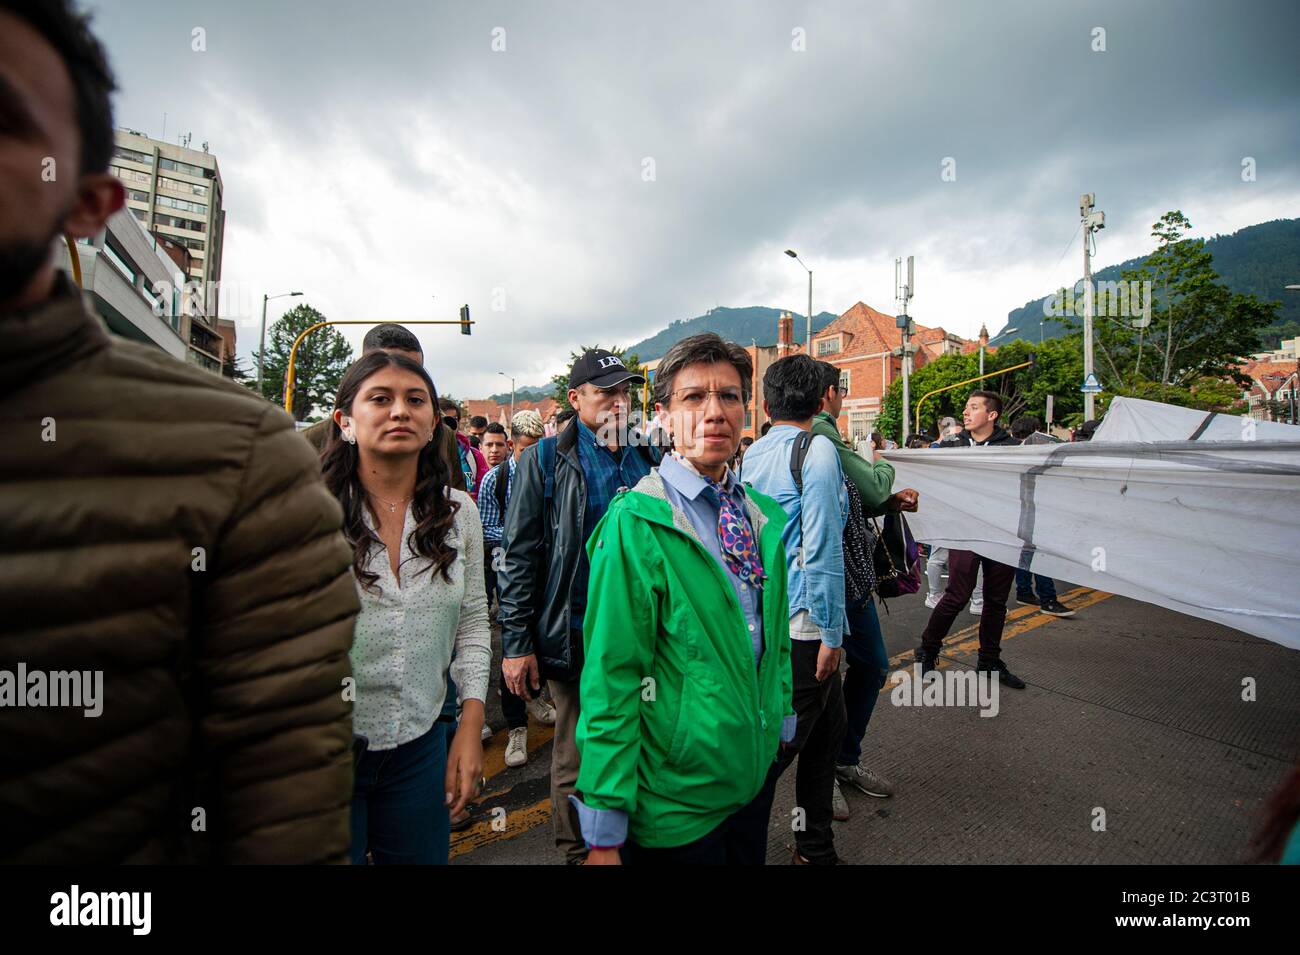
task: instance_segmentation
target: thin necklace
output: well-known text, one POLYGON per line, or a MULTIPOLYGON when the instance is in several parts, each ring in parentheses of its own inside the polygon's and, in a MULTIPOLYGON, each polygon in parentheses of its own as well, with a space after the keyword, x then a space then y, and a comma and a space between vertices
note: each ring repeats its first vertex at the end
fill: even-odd
POLYGON ((410 497, 403 499, 398 502, 390 502, 380 497, 373 492, 367 491, 371 496, 382 503, 387 505, 390 514, 396 512, 396 508, 400 505, 404 506, 408 502, 412 499, 410 497))

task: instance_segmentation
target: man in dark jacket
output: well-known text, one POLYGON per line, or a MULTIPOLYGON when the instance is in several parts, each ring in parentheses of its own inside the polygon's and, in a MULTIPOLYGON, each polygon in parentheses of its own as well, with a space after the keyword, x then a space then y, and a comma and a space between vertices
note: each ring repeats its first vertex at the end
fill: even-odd
POLYGON ((529 700, 540 690, 540 678, 547 677, 556 712, 551 775, 552 817, 557 846, 570 864, 583 862, 587 853, 576 811, 570 804, 580 766, 576 740, 588 568, 584 545, 619 488, 635 486, 655 462, 648 448, 628 432, 627 414, 631 405, 630 385, 645 383, 610 352, 599 349, 586 351, 572 366, 568 399, 578 417, 558 433, 524 452, 517 465, 502 542, 504 554, 498 578, 504 677, 512 693, 529 700))
MULTIPOLYGON (((949 582, 943 597, 933 610, 916 653, 924 674, 935 668, 943 640, 973 591, 979 569, 983 568, 983 607, 980 616, 978 670, 998 671, 1001 684, 1018 689, 1025 688, 1025 682, 1010 671, 1000 657, 1000 644, 1007 611, 1007 601, 1014 576, 1014 568, 989 559, 969 550, 948 549, 949 582)), ((940 441, 939 448, 983 446, 1014 446, 1020 442, 998 424, 1002 409, 1002 397, 991 391, 973 391, 963 411, 964 428, 956 436, 940 441)))
POLYGON ((358 604, 349 548, 340 534, 341 512, 287 414, 238 385, 148 346, 110 337, 50 254, 55 236, 95 237, 124 205, 124 186, 107 172, 114 141, 109 96, 114 84, 99 45, 63 0, 0 0, 0 77, 5 117, 0 126, 0 431, 0 787, 0 863, 71 865, 200 861, 299 863, 347 861, 352 776, 349 648, 358 604))

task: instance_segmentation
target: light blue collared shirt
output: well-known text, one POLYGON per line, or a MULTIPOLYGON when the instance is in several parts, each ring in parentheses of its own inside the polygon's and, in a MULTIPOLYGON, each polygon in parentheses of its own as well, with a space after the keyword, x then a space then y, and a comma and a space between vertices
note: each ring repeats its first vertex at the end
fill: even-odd
POLYGON ((789 516, 783 535, 788 565, 789 612, 792 618, 802 611, 807 611, 810 621, 820 629, 822 643, 833 648, 840 648, 847 626, 842 535, 848 512, 848 501, 838 451, 829 439, 816 435, 809 446, 802 470, 803 489, 802 496, 796 489, 790 470, 791 446, 801 430, 791 425, 778 425, 753 444, 744 456, 744 477, 747 484, 774 499, 789 516))
MULTIPOLYGON (((722 551, 719 536, 720 501, 717 494, 709 485, 707 480, 669 454, 665 456, 658 469, 670 503, 685 513, 705 546, 726 573, 744 615, 757 667, 763 654, 762 592, 732 572, 722 551)), ((744 508, 745 490, 729 469, 721 483, 724 490, 738 505, 757 547, 758 541, 744 508)))

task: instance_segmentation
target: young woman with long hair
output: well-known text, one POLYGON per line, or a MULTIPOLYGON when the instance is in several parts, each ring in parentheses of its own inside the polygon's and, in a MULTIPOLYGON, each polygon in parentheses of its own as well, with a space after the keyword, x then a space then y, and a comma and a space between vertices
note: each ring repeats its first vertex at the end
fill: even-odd
POLYGON ((354 550, 353 568, 361 604, 351 656, 355 684, 354 727, 357 749, 352 817, 352 862, 399 863, 446 864, 449 854, 449 817, 459 812, 479 790, 482 765, 481 733, 491 658, 480 518, 470 496, 449 486, 449 472, 437 449, 438 398, 425 368, 404 356, 378 350, 363 356, 348 369, 341 383, 322 457, 323 479, 344 510, 343 532, 354 550), (436 722, 443 705, 449 670, 464 704, 460 726, 449 746, 445 728, 436 722))

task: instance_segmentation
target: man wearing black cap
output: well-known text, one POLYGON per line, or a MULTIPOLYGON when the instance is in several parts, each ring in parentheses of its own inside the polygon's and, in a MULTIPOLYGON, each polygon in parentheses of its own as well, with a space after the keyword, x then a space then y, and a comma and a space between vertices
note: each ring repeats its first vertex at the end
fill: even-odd
POLYGON ((518 463, 502 540, 504 554, 498 576, 505 681, 513 693, 532 700, 546 677, 556 710, 551 779, 552 818, 556 842, 570 864, 585 862, 586 848, 576 814, 567 797, 574 793, 580 763, 575 734, 579 713, 579 679, 582 663, 582 627, 587 598, 588 566, 584 545, 620 487, 633 487, 656 463, 646 443, 629 438, 628 413, 632 403, 631 386, 645 383, 645 378, 628 370, 619 357, 602 349, 587 350, 572 367, 567 399, 578 415, 567 427, 524 452, 518 463))

